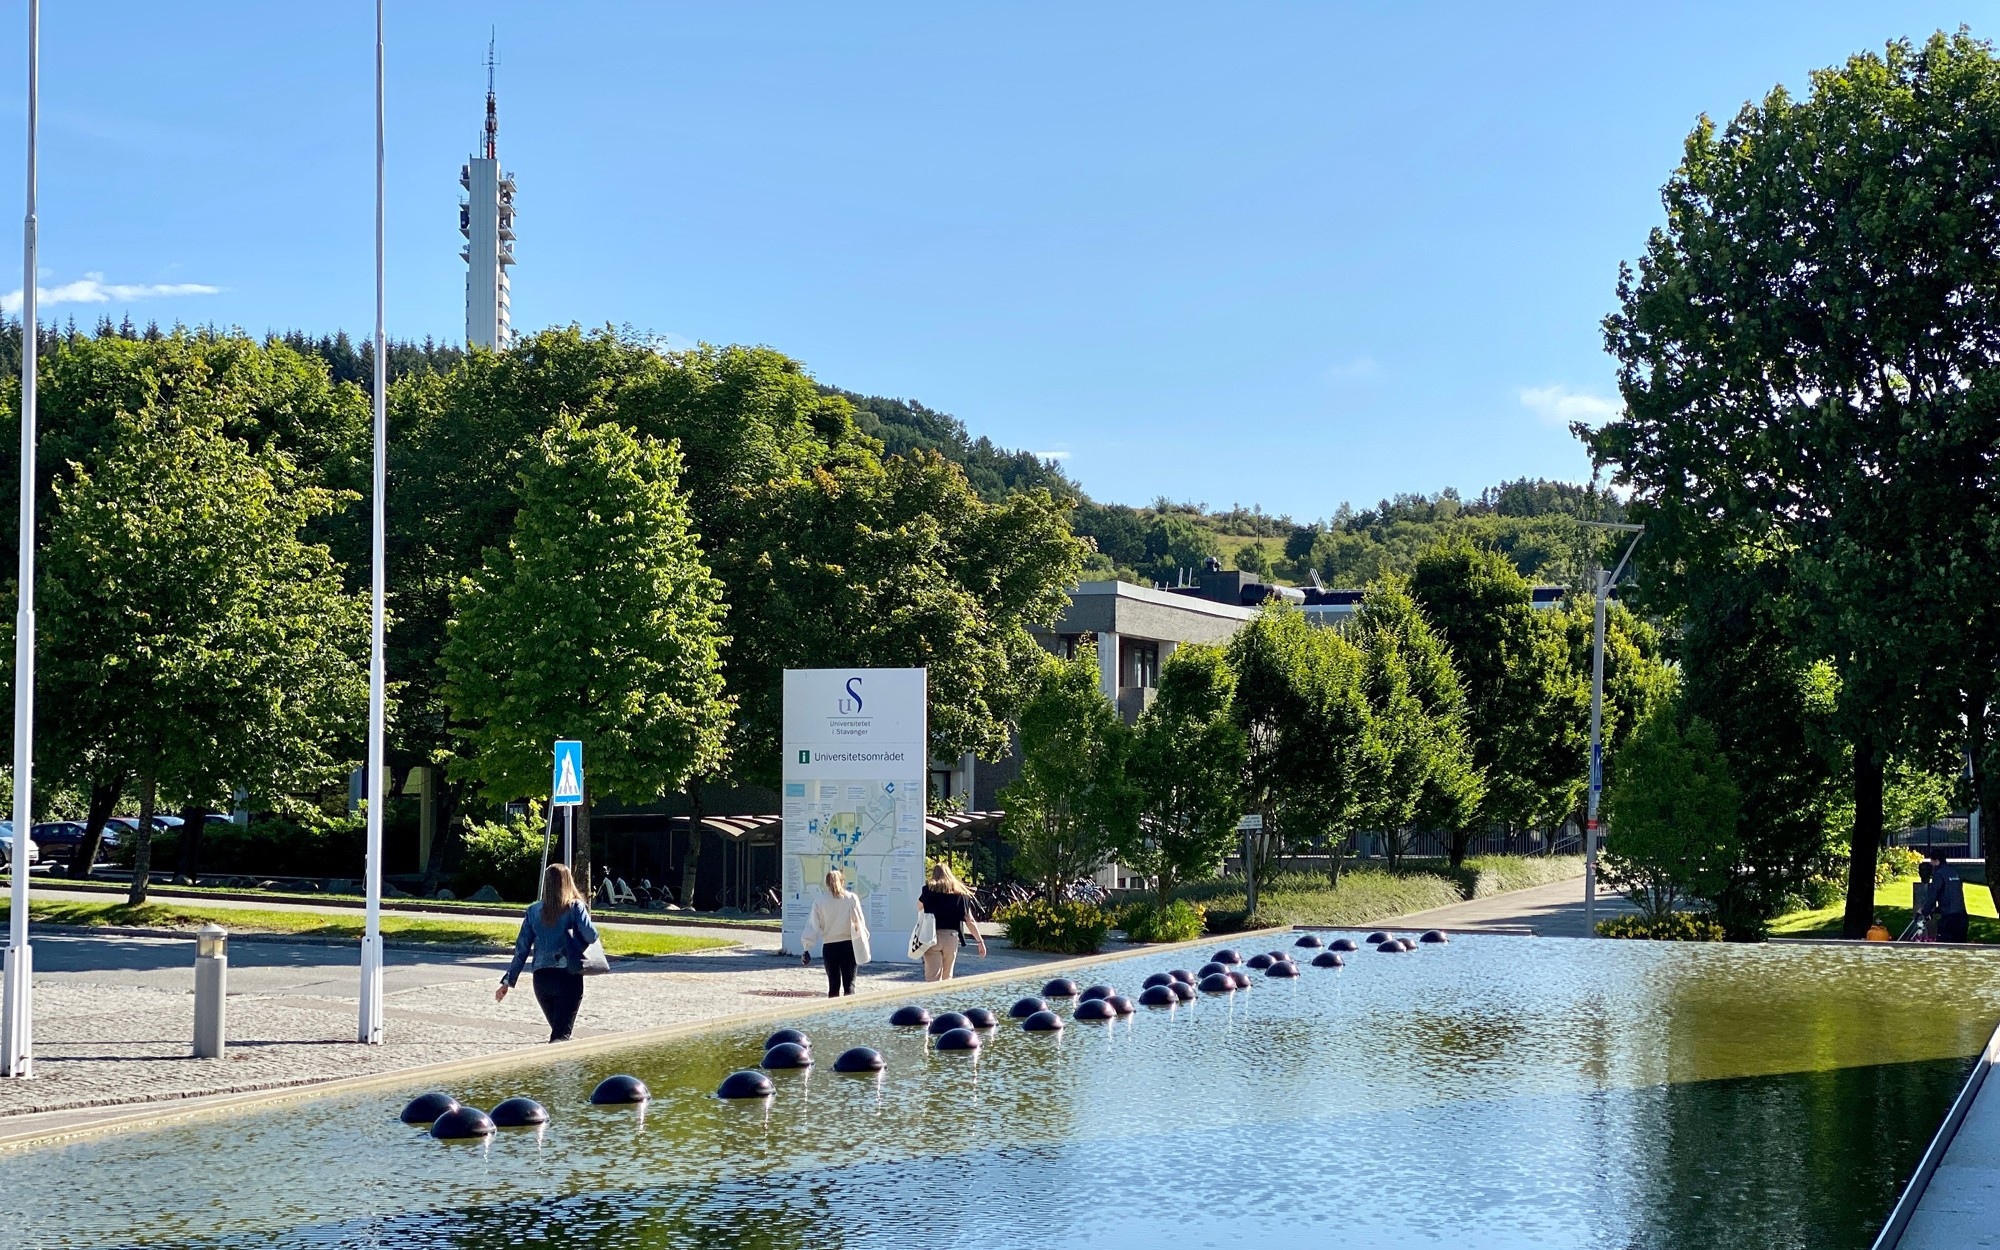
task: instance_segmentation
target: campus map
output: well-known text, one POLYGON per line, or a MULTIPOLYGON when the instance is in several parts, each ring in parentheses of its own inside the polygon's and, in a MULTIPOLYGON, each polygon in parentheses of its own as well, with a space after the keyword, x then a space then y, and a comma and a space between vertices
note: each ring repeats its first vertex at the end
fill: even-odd
POLYGON ((888 898, 897 895, 913 896, 921 887, 925 831, 922 788, 915 783, 873 780, 813 779, 785 784, 785 899, 803 899, 808 909, 827 870, 839 869, 864 904, 872 928, 886 923, 888 898))

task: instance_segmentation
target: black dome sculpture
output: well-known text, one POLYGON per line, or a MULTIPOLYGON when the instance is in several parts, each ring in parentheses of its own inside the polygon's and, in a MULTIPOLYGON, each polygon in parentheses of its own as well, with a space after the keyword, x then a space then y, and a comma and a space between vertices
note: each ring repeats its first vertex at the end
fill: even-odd
POLYGON ((1330 950, 1320 952, 1311 960, 1312 966, 1324 968, 1336 968, 1345 966, 1345 961, 1341 954, 1330 950))
POLYGON ((1430 930, 1422 934, 1419 940, 1423 943, 1434 944, 1444 944, 1450 942, 1447 934, 1440 930, 1430 930))
POLYGON ((739 1100, 763 1098, 775 1093, 775 1085, 768 1076, 761 1072, 752 1070, 743 1070, 732 1073, 723 1080, 717 1090, 716 1097, 726 1100, 739 1100))
POLYGON ((454 1098, 441 1092, 432 1091, 421 1095, 409 1102, 400 1114, 401 1122, 407 1125, 427 1125, 433 1123, 446 1113, 462 1105, 454 1098))
POLYGON ((600 1082, 590 1095, 590 1103, 597 1105, 611 1105, 642 1103, 650 1101, 650 1093, 644 1082, 631 1075, 613 1075, 600 1082))
POLYGON ((1044 1010, 1033 1014, 1023 1021, 1022 1028, 1029 1032, 1059 1032, 1065 1027, 1062 1019, 1052 1011, 1044 1010))
POLYGON ((1080 1021, 1099 1021, 1115 1019, 1118 1013, 1107 999, 1089 999, 1079 1003, 1073 1014, 1074 1019, 1080 1021))
POLYGON ((977 1051, 982 1047, 982 1042, 977 1032, 968 1026, 952 1029, 939 1036, 936 1043, 936 1049, 941 1052, 964 1052, 977 1051))
POLYGON ((1042 995, 1047 998, 1055 999, 1074 998, 1078 992, 1078 988, 1075 982, 1066 978, 1057 978, 1048 982, 1042 989, 1042 995))
POLYGON ((497 1128, 513 1128, 546 1125, 550 1118, 546 1108, 538 1102, 526 1097, 517 1096, 506 1099, 492 1109, 488 1116, 497 1128))
POLYGON ((440 1115, 432 1125, 430 1133, 433 1138, 441 1140, 459 1140, 491 1136, 496 1127, 492 1119, 479 1109, 460 1105, 453 1108, 440 1115))
POLYGON ((1236 987, 1232 978, 1224 970, 1208 974, 1202 978, 1199 988, 1204 992, 1214 994, 1234 992, 1236 987))
POLYGON ((918 1027, 927 1026, 930 1022, 931 1018, 927 1010, 917 1005, 905 1005, 897 1009, 892 1015, 889 1022, 892 1026, 903 1027, 918 1027))
POLYGON ((809 1048, 795 1042, 781 1042, 767 1049, 760 1066, 767 1071, 803 1069, 812 1066, 813 1060, 809 1048))
POLYGON ((766 1050, 781 1043, 793 1043, 810 1049, 811 1043, 809 1036, 795 1028, 781 1028, 767 1037, 764 1044, 766 1050))
POLYGON ((1016 1001, 1009 1010, 1009 1017, 1016 1019, 1024 1019, 1049 1009, 1049 1003, 1041 997, 1029 996, 1016 1001))
POLYGON ((975 1007, 967 1010, 964 1014, 974 1029, 985 1029, 997 1026, 999 1017, 992 1010, 982 1007, 975 1007))
POLYGON ((834 1072, 845 1074, 881 1072, 887 1064, 880 1052, 868 1047, 861 1046, 848 1049, 835 1059, 834 1072))
POLYGON ((947 1011, 933 1018, 928 1025, 928 1032, 933 1036, 939 1036, 956 1029, 968 1029, 972 1027, 969 1017, 957 1011, 947 1011))
POLYGON ((1154 1007, 1176 1005, 1181 1000, 1169 984, 1158 984, 1144 988, 1139 998, 1139 1004, 1154 1007))

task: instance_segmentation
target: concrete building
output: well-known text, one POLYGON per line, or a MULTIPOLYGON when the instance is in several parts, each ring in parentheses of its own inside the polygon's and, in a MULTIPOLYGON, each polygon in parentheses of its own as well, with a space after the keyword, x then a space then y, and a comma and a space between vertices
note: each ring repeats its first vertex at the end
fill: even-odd
POLYGON ((509 268, 515 263, 512 247, 515 239, 515 184, 512 174, 501 169, 497 156, 497 109, 493 75, 495 64, 492 45, 488 49, 489 84, 484 125, 479 152, 461 168, 460 182, 467 196, 460 204, 460 230, 467 243, 460 255, 467 262, 466 295, 466 345, 501 351, 512 345, 509 268))

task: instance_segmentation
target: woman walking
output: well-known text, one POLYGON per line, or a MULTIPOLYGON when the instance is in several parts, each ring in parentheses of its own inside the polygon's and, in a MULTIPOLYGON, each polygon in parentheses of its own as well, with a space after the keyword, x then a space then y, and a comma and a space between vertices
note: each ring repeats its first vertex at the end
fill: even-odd
POLYGON ((550 1043, 570 1040, 583 995, 583 962, 585 949, 600 940, 567 865, 552 862, 543 873, 540 901, 530 905, 518 935, 512 961, 495 993, 496 1003, 504 1000, 532 955, 532 982, 535 996, 550 1026, 550 1043))
POLYGON ((856 969, 870 959, 870 939, 865 917, 859 898, 845 887, 843 874, 837 869, 824 874, 825 890, 814 905, 802 937, 802 963, 810 963, 812 945, 822 945, 822 957, 827 977, 829 998, 855 994, 856 969))
POLYGON ((955 962, 962 944, 962 932, 969 933, 983 959, 987 953, 986 945, 973 917, 970 891, 960 882, 947 864, 941 861, 933 866, 929 879, 919 896, 918 907, 935 918, 936 944, 924 954, 924 977, 926 981, 948 980, 954 976, 955 962))

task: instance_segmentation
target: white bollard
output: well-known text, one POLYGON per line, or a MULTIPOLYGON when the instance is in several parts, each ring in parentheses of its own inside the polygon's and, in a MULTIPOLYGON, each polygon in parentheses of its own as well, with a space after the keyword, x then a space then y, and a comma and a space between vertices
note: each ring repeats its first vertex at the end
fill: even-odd
POLYGON ((227 933, 221 926, 210 923, 198 931, 195 973, 195 1010, 194 1055, 199 1058, 221 1058, 226 1042, 227 933))

